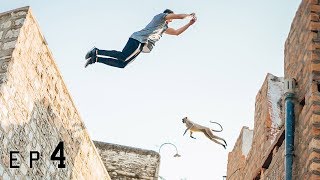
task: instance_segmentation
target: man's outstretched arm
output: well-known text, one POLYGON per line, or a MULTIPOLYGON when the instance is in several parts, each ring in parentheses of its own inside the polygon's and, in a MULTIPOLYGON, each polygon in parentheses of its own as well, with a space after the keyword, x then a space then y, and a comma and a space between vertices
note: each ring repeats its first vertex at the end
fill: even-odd
POLYGON ((192 25, 194 24, 197 19, 195 18, 197 17, 193 17, 188 24, 185 25, 178 29, 168 28, 165 32, 166 34, 173 35, 180 35, 182 33, 192 25))
POLYGON ((183 19, 187 17, 192 16, 194 17, 195 15, 195 13, 187 14, 176 14, 173 13, 166 15, 165 20, 178 19, 183 19))

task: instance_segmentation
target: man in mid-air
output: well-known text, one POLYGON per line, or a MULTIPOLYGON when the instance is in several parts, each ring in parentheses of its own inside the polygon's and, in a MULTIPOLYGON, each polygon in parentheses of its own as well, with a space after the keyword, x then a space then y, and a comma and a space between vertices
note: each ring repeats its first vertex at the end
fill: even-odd
POLYGON ((96 62, 104 63, 104 64, 120 68, 124 68, 138 56, 142 52, 147 53, 151 52, 152 49, 156 42, 161 38, 163 33, 171 35, 179 35, 195 23, 197 19, 195 13, 187 14, 176 14, 172 11, 167 8, 164 12, 157 15, 153 17, 152 21, 143 29, 139 31, 133 33, 130 37, 122 51, 108 50, 102 50, 95 48, 95 47, 86 54, 85 57, 86 60, 85 67, 96 62), (172 20, 177 19, 183 19, 191 16, 191 20, 187 24, 183 26, 178 29, 169 28, 168 25, 172 20))

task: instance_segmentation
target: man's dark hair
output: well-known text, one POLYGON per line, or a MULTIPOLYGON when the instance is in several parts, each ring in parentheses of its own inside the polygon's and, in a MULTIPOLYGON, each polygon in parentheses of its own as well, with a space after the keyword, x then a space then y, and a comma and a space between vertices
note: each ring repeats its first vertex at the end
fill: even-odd
POLYGON ((166 9, 166 11, 165 9, 163 13, 167 13, 168 14, 174 13, 172 10, 168 9, 166 9))

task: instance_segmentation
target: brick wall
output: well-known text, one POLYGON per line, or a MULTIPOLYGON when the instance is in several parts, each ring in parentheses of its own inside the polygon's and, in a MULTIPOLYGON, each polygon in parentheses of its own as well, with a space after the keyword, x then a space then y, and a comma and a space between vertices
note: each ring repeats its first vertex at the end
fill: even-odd
POLYGON ((64 83, 60 73, 55 64, 50 51, 29 8, 25 7, 0 14, 0 143, 0 176, 4 179, 91 179, 110 179, 108 174, 92 141, 91 140, 68 91, 64 83), (64 154, 66 158, 66 168, 59 169, 56 162, 50 160, 50 156, 60 141, 64 141, 64 154), (20 169, 9 168, 9 152, 15 150, 21 153, 14 156, 19 160, 12 165, 19 165, 20 169), (29 168, 30 151, 40 151, 40 160, 33 164, 33 168, 29 168))
POLYGON ((284 167, 285 155, 284 151, 285 143, 281 143, 283 144, 279 147, 276 147, 272 152, 272 160, 268 168, 263 171, 261 176, 262 178, 260 179, 264 179, 269 180, 267 179, 274 180, 280 180, 284 179, 284 167))
POLYGON ((243 127, 232 151, 228 154, 228 158, 227 173, 228 180, 235 180, 239 178, 239 177, 243 177, 245 164, 246 164, 246 157, 251 147, 252 143, 253 134, 253 130, 251 130, 247 127, 243 127))
POLYGON ((105 165, 109 173, 112 180, 121 180, 126 179, 139 180, 143 179, 148 180, 157 180, 158 176, 160 160, 160 156, 158 152, 136 148, 125 146, 94 141, 94 142, 105 165))
MULTIPOLYGON (((264 82, 256 97, 254 124, 254 129, 250 130, 246 127, 242 128, 240 135, 234 147, 233 151, 229 153, 227 169, 227 179, 233 180, 240 179, 262 179, 266 177, 265 171, 276 166, 279 156, 278 148, 282 145, 283 139, 282 137, 283 133, 283 92, 283 79, 270 74, 269 73, 266 77, 264 82)), ((283 171, 279 171, 278 174, 283 174, 283 171)), ((269 174, 270 169, 268 172, 268 177, 273 176, 269 174)))
POLYGON ((320 70, 320 21, 319 23, 320 6, 317 0, 303 0, 300 5, 292 24, 290 32, 285 44, 285 58, 284 65, 285 77, 290 78, 294 78, 297 80, 296 99, 296 117, 295 122, 296 126, 295 130, 294 169, 294 179, 320 179, 320 129, 320 98, 319 94, 320 70))
MULTIPOLYGON (((320 179, 320 92, 320 23, 319 19, 320 11, 320 6, 318 0, 302 0, 300 5, 293 20, 289 34, 285 44, 285 49, 284 70, 285 78, 292 78, 296 79, 297 85, 295 96, 295 136, 294 140, 295 146, 294 151, 293 174, 293 179, 320 179)), ((271 161, 267 158, 265 162, 268 162, 268 167, 260 166, 261 169, 259 178, 264 179, 283 179, 284 165, 284 144, 277 143, 271 151, 268 149, 269 157, 272 157, 271 161)), ((254 156, 251 160, 247 160, 247 165, 258 157, 257 152, 251 152, 254 156)), ((282 139, 281 134, 277 134, 276 138, 279 142, 282 139)), ((251 151, 260 151, 263 149, 258 149, 253 145, 251 151)), ((262 144, 269 144, 266 140, 261 137, 262 144)), ((250 168, 246 170, 249 172, 250 168)), ((263 109, 258 111, 263 111, 263 109)))
MULTIPOLYGON (((274 80, 283 82, 283 80, 270 74, 268 74, 261 88, 256 97, 254 124, 253 140, 252 147, 247 158, 247 163, 244 169, 245 173, 244 177, 247 179, 252 179, 257 175, 251 172, 257 173, 261 167, 264 159, 267 155, 266 154, 272 143, 278 131, 277 126, 272 126, 272 121, 274 121, 271 116, 272 115, 272 111, 270 102, 271 100, 269 96, 272 92, 270 92, 270 86, 272 86, 272 79, 276 79, 274 80)), ((275 118, 280 118, 278 117, 272 117, 275 118)), ((276 101, 272 103, 277 103, 276 101)))

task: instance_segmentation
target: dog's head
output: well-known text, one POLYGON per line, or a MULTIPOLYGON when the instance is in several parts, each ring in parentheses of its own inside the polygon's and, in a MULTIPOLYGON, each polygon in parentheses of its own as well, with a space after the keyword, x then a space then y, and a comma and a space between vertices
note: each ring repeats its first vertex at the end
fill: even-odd
POLYGON ((188 119, 188 117, 184 117, 182 120, 183 124, 184 122, 185 124, 188 119))

